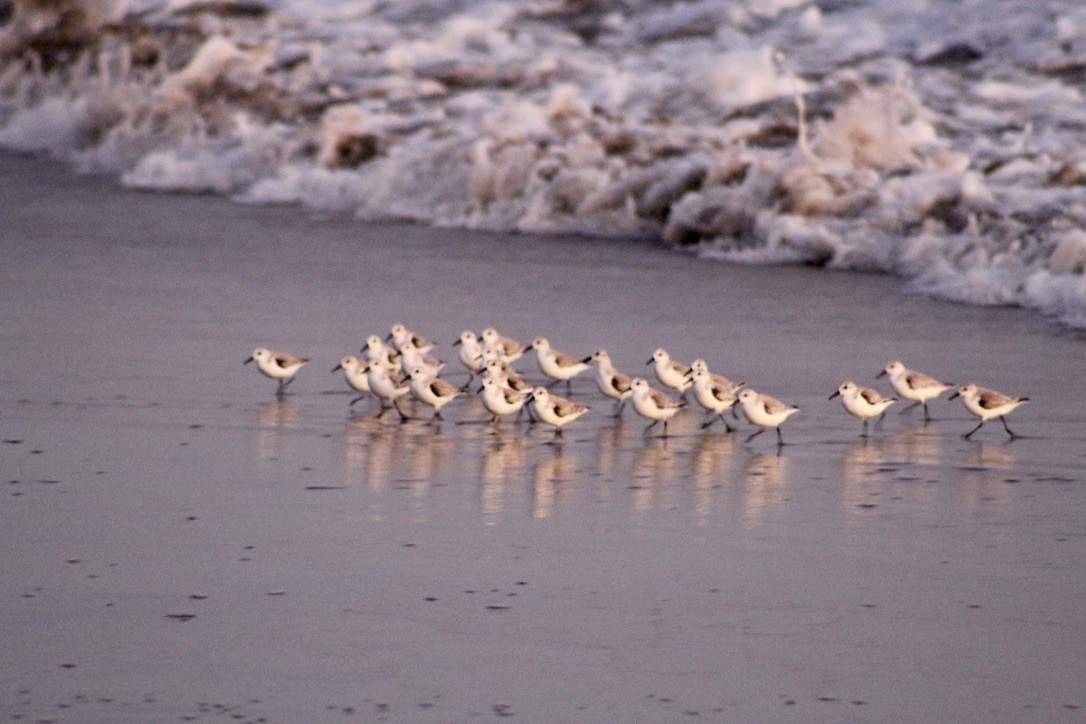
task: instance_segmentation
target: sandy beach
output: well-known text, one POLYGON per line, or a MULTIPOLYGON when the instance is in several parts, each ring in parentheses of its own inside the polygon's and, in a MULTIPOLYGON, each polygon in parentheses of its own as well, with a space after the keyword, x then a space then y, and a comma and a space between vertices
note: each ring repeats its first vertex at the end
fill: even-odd
MULTIPOLYGON (((0 160, 0 310, 0 424, 2 589, 0 694, 5 718, 29 721, 459 721, 515 717, 529 721, 1082 721, 1086 700, 1086 360, 1083 337, 1021 309, 960 306, 905 293, 896 278, 792 267, 746 267, 712 263, 646 243, 479 233, 322 216, 294 207, 255 207, 213 197, 123 191, 112 179, 72 177, 65 167, 42 159, 2 156, 0 160), (782 428, 787 445, 778 450, 771 432, 745 442, 753 428, 700 430, 701 410, 683 410, 663 440, 629 409, 618 420, 586 375, 575 379, 573 398, 593 408, 555 444, 551 431, 506 422, 491 428, 476 395, 448 405, 442 425, 375 417, 371 400, 356 404, 334 364, 398 321, 437 341, 454 383, 467 379, 449 346, 463 330, 492 326, 519 340, 542 335, 578 358, 605 346, 622 371, 649 376, 645 362, 660 345, 802 409, 782 428), (1007 418, 1019 438, 1010 441, 996 420, 965 441, 975 421, 957 401, 935 400, 932 423, 893 408, 868 440, 831 394, 845 378, 890 391, 875 375, 892 358, 953 382, 973 382, 1032 400, 1007 418), (283 400, 245 358, 260 344, 312 358, 283 400)), ((518 364, 535 381, 542 379, 531 354, 518 364)))

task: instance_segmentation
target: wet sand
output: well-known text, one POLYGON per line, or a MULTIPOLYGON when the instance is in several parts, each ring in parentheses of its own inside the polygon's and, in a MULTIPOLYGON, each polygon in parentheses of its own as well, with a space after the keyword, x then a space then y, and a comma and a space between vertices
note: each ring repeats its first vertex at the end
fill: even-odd
MULTIPOLYGON (((73 178, 52 162, 0 156, 0 310, 0 426, 2 579, 0 694, 4 716, 32 721, 323 720, 458 721, 515 716, 528 721, 821 720, 1081 721, 1086 694, 1086 360, 1083 339, 1021 310, 962 307, 905 294, 896 279, 798 268, 747 268, 708 263, 649 245, 562 238, 502 236, 310 216, 296 208, 252 208, 216 198, 128 193, 108 180, 73 178), (783 427, 788 445, 778 451, 772 437, 699 430, 701 412, 681 412, 665 441, 628 410, 618 421, 587 377, 575 381, 574 398, 594 407, 555 444, 547 430, 463 424, 485 417, 477 398, 452 403, 441 426, 374 418, 369 400, 355 405, 333 364, 397 320, 441 342, 455 382, 464 379, 448 347, 462 329, 491 325, 519 339, 545 333, 556 347, 580 356, 605 345, 620 368, 639 375, 657 345, 684 361, 694 358, 804 410, 783 427), (1010 442, 996 421, 964 441, 974 422, 957 402, 934 402, 934 422, 892 410, 870 440, 829 395, 845 377, 867 384, 891 357, 953 381, 972 381, 1033 400, 1008 418, 1020 438, 1010 442), (272 382, 241 362, 263 344, 312 357, 285 399, 277 402, 272 382)), ((520 367, 539 378, 531 356, 520 367)))

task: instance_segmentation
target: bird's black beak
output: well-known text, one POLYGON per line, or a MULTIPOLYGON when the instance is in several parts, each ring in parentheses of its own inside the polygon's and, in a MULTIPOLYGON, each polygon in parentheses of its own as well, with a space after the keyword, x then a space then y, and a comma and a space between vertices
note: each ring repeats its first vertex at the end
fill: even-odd
POLYGON ((580 361, 583 363, 590 363, 592 362, 592 358, 593 357, 589 356, 580 361))
POLYGON ((254 361, 254 357, 250 356, 250 357, 246 359, 243 363, 243 365, 254 361))
POLYGON ((452 346, 457 346, 462 344, 462 340, 458 338, 453 344, 452 342, 452 346))
POLYGON ((882 369, 875 377, 876 379, 880 378, 886 375, 887 373, 885 369, 882 369))
POLYGON ((960 396, 960 392, 956 391, 948 398, 948 400, 952 400, 960 396))
POLYGON ((694 374, 692 370, 691 371, 685 374, 684 373, 683 379, 686 380, 692 380, 694 374))
POLYGON ((343 368, 342 364, 338 364, 330 371, 333 373, 343 368))
POLYGON ((648 365, 653 363, 654 361, 655 360, 651 358, 644 364, 648 365))
POLYGON ((384 340, 386 342, 392 340, 392 335, 393 334, 389 333, 384 340))
POLYGON ((840 390, 836 391, 831 395, 830 395, 828 399, 831 400, 840 395, 840 390))

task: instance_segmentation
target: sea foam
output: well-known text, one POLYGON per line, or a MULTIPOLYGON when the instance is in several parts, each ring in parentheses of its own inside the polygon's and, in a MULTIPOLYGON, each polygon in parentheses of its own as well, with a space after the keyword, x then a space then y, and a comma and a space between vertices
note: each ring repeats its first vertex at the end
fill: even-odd
POLYGON ((969 304, 1012 304, 1036 309, 1072 327, 1086 327, 1086 156, 1080 145, 1086 114, 1077 80, 1086 66, 1086 10, 1032 0, 831 3, 791 0, 589 3, 576 0, 406 0, 392 4, 360 0, 25 1, 17 3, 0 36, 0 146, 17 151, 47 151, 86 171, 110 171, 135 188, 223 193, 249 203, 296 203, 375 219, 400 218, 466 228, 658 238, 707 258, 746 263, 790 262, 893 273, 919 292, 969 304), (82 24, 58 24, 58 7, 81 7, 82 24))

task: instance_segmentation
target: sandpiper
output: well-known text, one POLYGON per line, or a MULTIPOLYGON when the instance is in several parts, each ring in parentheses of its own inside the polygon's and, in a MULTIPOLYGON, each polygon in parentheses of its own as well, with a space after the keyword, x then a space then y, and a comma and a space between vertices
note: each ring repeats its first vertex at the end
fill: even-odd
POLYGON ((597 362, 596 381, 598 388, 602 394, 614 400, 616 405, 615 417, 620 416, 624 405, 633 392, 629 377, 615 369, 608 353, 605 349, 598 349, 582 361, 586 363, 597 362))
POLYGON ((846 381, 828 398, 831 400, 840 395, 845 410, 854 416, 862 420, 863 425, 861 437, 867 437, 867 428, 868 418, 882 414, 897 399, 884 397, 877 391, 871 388, 858 386, 854 381, 846 381))
POLYGON ((359 360, 351 355, 347 355, 332 369, 333 373, 342 369, 347 383, 354 390, 363 394, 351 400, 349 407, 365 398, 365 393, 371 392, 368 376, 368 363, 359 360))
POLYGON ((409 371, 409 388, 411 393, 415 398, 434 409, 433 421, 442 420, 440 412, 441 408, 463 393, 458 388, 439 378, 423 366, 416 366, 409 371))
POLYGON ((647 430, 662 421, 664 425, 664 432, 663 437, 667 437, 667 422, 685 405, 680 401, 674 400, 662 392, 653 388, 642 378, 636 378, 631 381, 633 407, 638 414, 653 421, 645 429, 647 430))
POLYGON ((482 342, 485 348, 490 348, 496 351, 504 362, 510 363, 520 358, 526 350, 526 345, 507 337, 502 336, 493 328, 486 328, 482 333, 482 342))
POLYGON ((769 428, 776 428, 779 447, 784 444, 779 427, 789 416, 800 410, 796 407, 787 405, 774 398, 761 394, 749 389, 745 389, 738 395, 738 400, 742 407, 743 412, 748 421, 762 429, 749 436, 745 441, 748 442, 769 428))
POLYGON ((459 359, 469 373, 469 379, 462 389, 467 390, 476 377, 482 370, 485 363, 483 356, 483 346, 474 332, 466 329, 452 345, 460 347, 459 354, 459 359))
POLYGON ((526 347, 536 351, 539 368, 545 375, 553 380, 547 387, 551 387, 561 381, 566 381, 567 395, 571 389, 571 382, 573 377, 590 368, 589 364, 575 359, 569 355, 552 348, 547 338, 539 337, 526 347))
POLYGON ((885 368, 876 375, 876 379, 885 375, 889 376, 891 386, 897 395, 914 403, 901 412, 912 408, 919 404, 923 406, 925 421, 931 421, 927 401, 937 397, 954 386, 952 383, 942 382, 922 373, 907 369, 900 361, 894 360, 887 364, 885 368))
POLYGON ((243 364, 256 361, 259 369, 265 376, 278 380, 277 395, 283 395, 287 386, 293 381, 298 371, 308 362, 308 358, 300 358, 286 353, 274 351, 260 346, 254 350, 250 357, 245 360, 243 364))
POLYGON ((578 418, 589 410, 587 406, 575 404, 568 400, 551 394, 543 387, 536 387, 532 393, 534 410, 539 420, 556 428, 556 437, 562 437, 562 427, 578 418))
POLYGON ((645 364, 654 364, 654 371, 657 378, 662 384, 683 394, 683 396, 692 383, 690 376, 691 368, 671 359, 667 351, 659 347, 645 364))
POLYGON ((388 346, 376 335, 368 335, 366 344, 361 351, 369 362, 379 361, 387 363, 394 366, 398 364, 397 360, 400 354, 393 348, 388 346))
POLYGON ((371 391, 381 399, 381 407, 377 417, 381 417, 387 410, 390 402, 399 414, 402 420, 406 420, 407 416, 399 406, 399 400, 410 392, 410 388, 400 374, 398 367, 378 360, 369 364, 368 378, 371 391))
POLYGON ((734 407, 738 399, 736 395, 739 389, 743 387, 743 382, 734 382, 721 375, 710 373, 702 360, 696 360, 692 365, 692 373, 691 377, 697 402, 711 414, 710 419, 701 425, 702 430, 708 428, 718 418, 723 421, 728 432, 735 431, 724 417, 723 413, 728 409, 732 409, 734 415, 734 407))
POLYGON ((1013 398, 995 391, 979 387, 971 382, 959 388, 949 399, 953 399, 960 396, 968 411, 980 418, 980 423, 972 430, 962 436, 967 439, 980 429, 987 420, 998 417, 1001 421, 1006 431, 1012 439, 1018 436, 1009 429, 1004 417, 1020 405, 1030 400, 1026 397, 1013 398))
POLYGON ((397 323, 392 326, 390 332, 385 341, 393 340, 397 348, 407 342, 412 344, 424 354, 429 352, 436 346, 435 343, 408 329, 402 324, 397 323))
POLYGON ((499 383, 496 379, 490 378, 484 380, 479 392, 482 396, 484 406, 492 415, 491 422, 497 422, 501 416, 509 415, 521 411, 526 401, 531 395, 529 391, 518 392, 499 383))

